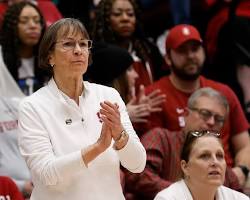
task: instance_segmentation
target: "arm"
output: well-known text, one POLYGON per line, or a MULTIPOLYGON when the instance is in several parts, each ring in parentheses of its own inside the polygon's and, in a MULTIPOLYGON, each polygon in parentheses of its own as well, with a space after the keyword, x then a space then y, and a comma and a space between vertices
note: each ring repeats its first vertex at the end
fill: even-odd
POLYGON ((233 170, 237 176, 241 185, 242 185, 245 183, 245 179, 244 174, 243 174, 241 169, 238 167, 236 166, 242 165, 247 166, 250 170, 250 156, 249 158, 250 152, 250 142, 249 133, 246 131, 236 135, 232 138, 232 144, 234 148, 235 154, 235 166, 233 169, 233 170))
POLYGON ((134 173, 139 173, 143 171, 145 167, 146 161, 146 152, 142 144, 141 143, 139 138, 134 130, 134 129, 130 120, 127 112, 126 107, 118 92, 116 92, 118 96, 117 102, 119 106, 120 117, 120 121, 122 125, 122 126, 129 136, 127 144, 121 149, 116 151, 120 159, 122 166, 134 173))
POLYGON ((77 150, 63 155, 57 156, 54 151, 53 146, 50 139, 50 134, 44 126, 40 117, 33 105, 28 102, 24 101, 20 106, 18 129, 19 127, 19 145, 21 154, 23 155, 34 179, 40 180, 43 184, 48 185, 56 185, 64 182, 69 180, 73 174, 79 173, 79 171, 86 170, 87 165, 90 161, 94 159, 110 145, 111 141, 110 133, 103 126, 101 135, 99 139, 95 144, 91 145, 86 148, 77 150))
MULTIPOLYGON (((135 174, 127 173, 125 177, 126 179, 126 184, 125 186, 128 192, 140 195, 141 198, 143 196, 148 198, 153 199, 158 192, 165 188, 169 186, 172 182, 166 178, 163 178, 164 171, 170 168, 164 167, 164 163, 168 162, 164 159, 168 159, 169 155, 166 138, 161 137, 161 132, 160 134, 161 129, 154 129, 144 134, 142 138, 142 142, 146 150, 147 154, 147 161, 145 169, 141 174, 135 174)), ((162 136, 163 134, 166 132, 162 132, 162 136)))

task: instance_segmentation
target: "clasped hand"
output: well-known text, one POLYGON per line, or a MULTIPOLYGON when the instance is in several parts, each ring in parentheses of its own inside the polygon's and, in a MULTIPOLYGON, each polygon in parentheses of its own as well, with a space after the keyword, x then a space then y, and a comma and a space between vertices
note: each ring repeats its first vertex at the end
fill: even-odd
POLYGON ((102 126, 101 135, 99 139, 98 138, 98 143, 102 149, 103 151, 109 147, 111 143, 112 139, 113 138, 116 142, 117 138, 118 140, 123 129, 123 127, 121 123, 120 116, 119 108, 118 104, 109 102, 110 101, 105 101, 100 103, 101 108, 100 111, 100 119, 101 119, 103 123, 102 126))

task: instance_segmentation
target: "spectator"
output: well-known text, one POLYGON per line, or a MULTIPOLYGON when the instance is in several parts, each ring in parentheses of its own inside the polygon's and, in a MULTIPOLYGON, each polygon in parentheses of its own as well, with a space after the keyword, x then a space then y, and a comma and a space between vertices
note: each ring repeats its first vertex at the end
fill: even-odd
POLYGON ((15 182, 18 187, 19 191, 21 191, 24 197, 29 197, 33 188, 29 171, 25 162, 23 158, 20 153, 17 142, 17 138, 18 134, 17 127, 18 113, 17 113, 19 101, 24 97, 24 95, 18 86, 6 67, 3 62, 2 58, 0 56, 0 164, 0 174, 3 176, 7 176, 11 178, 15 182))
POLYGON ((36 5, 40 10, 45 20, 45 22, 47 27, 53 23, 54 22, 62 18, 62 15, 52 1, 46 0, 8 0, 4 1, 0 2, 0 24, 2 24, 3 18, 4 15, 9 6, 14 5, 12 4, 18 3, 24 1, 28 1, 36 5))
POLYGON ((117 91, 112 88, 83 81, 83 76, 87 69, 90 49, 92 44, 86 29, 80 21, 72 18, 64 18, 51 25, 47 30, 40 45, 39 54, 39 60, 40 66, 51 71, 52 76, 48 84, 30 96, 25 98, 19 108, 19 144, 21 153, 24 157, 31 172, 34 188, 30 199, 77 200, 93 200, 108 199, 112 200, 124 199, 120 182, 120 163, 126 168, 135 173, 143 171, 146 160, 146 153, 134 130, 127 114, 125 105, 117 91))
POLYGON ((249 121, 250 121, 250 91, 249 87, 250 83, 250 41, 249 37, 250 31, 250 1, 236 0, 238 1, 232 1, 232 3, 221 8, 209 22, 206 35, 206 46, 208 54, 209 67, 205 68, 207 76, 224 83, 230 86, 234 91, 238 97, 249 121))
POLYGON ((227 164, 232 167, 237 176, 242 186, 246 180, 243 172, 239 170, 236 166, 240 165, 244 165, 249 168, 250 166, 250 143, 248 130, 249 126, 243 111, 237 98, 233 91, 226 85, 207 79, 200 75, 205 58, 205 54, 202 45, 202 41, 199 33, 197 29, 190 25, 177 25, 171 29, 166 40, 166 60, 170 67, 171 71, 170 75, 164 77, 146 89, 146 93, 159 88, 163 93, 167 95, 166 101, 162 106, 162 112, 156 113, 152 113, 148 120, 149 122, 146 127, 145 125, 141 126, 141 134, 143 134, 145 130, 149 130, 155 127, 161 127, 166 128, 172 131, 177 131, 185 126, 184 116, 185 110, 189 96, 196 90, 203 87, 210 87, 222 93, 227 99, 229 103, 230 109, 229 117, 222 130, 222 140, 226 157, 227 164))
POLYGON ((93 39, 96 41, 106 41, 104 42, 115 44, 123 48, 127 49, 132 56, 135 62, 134 64, 134 68, 139 75, 139 76, 136 82, 136 95, 139 91, 140 85, 148 86, 161 77, 165 74, 167 74, 166 65, 157 47, 147 39, 142 29, 140 22, 140 16, 138 7, 134 0, 101 0, 96 10, 96 15, 95 24, 93 30, 93 39))
MULTIPOLYGON (((127 199, 137 199, 152 200, 156 195, 159 192, 170 185, 177 180, 181 170, 180 165, 180 157, 181 149, 184 143, 185 137, 188 132, 193 130, 200 131, 206 130, 219 132, 222 128, 229 112, 229 105, 225 97, 215 90, 211 88, 200 88, 193 93, 189 98, 185 112, 185 127, 180 131, 172 131, 161 128, 155 128, 149 131, 142 136, 141 141, 147 152, 147 160, 145 169, 142 173, 137 175, 126 172, 125 178, 126 176, 125 190, 128 197, 127 199)), ((228 167, 224 184, 229 187, 237 190, 241 189, 238 180, 236 176, 230 167, 228 167)))
POLYGON ((92 53, 92 57, 93 61, 88 70, 88 76, 91 81, 101 84, 113 87, 119 92, 124 101, 126 105, 129 116, 132 122, 148 122, 144 117, 149 116, 150 112, 155 112, 160 110, 159 106, 164 99, 165 99, 165 95, 158 95, 160 91, 156 91, 145 97, 144 88, 142 88, 139 95, 138 94, 139 99, 135 96, 134 92, 135 82, 138 77, 138 75, 132 66, 133 60, 129 53, 124 49, 117 46, 104 43, 99 43, 93 48, 92 53))
POLYGON ((183 175, 182 174, 182 179, 172 185, 166 189, 157 194, 156 198, 153 200, 185 200, 192 199, 221 200, 225 199, 236 200, 249 200, 249 197, 241 193, 228 188, 222 185, 224 181, 225 177, 226 166, 225 155, 222 144, 219 139, 220 133, 216 132, 206 131, 190 131, 187 135, 181 154, 181 160, 180 164, 183 175))
POLYGON ((46 76, 44 72, 38 67, 37 62, 37 54, 39 43, 45 29, 45 26, 43 18, 38 8, 33 4, 29 2, 21 2, 12 5, 8 9, 5 14, 2 28, 0 34, 0 42, 1 44, 0 55, 3 59, 4 63, 7 67, 11 74, 17 82, 19 86, 26 95, 28 95, 32 93, 43 85, 46 80, 46 76))

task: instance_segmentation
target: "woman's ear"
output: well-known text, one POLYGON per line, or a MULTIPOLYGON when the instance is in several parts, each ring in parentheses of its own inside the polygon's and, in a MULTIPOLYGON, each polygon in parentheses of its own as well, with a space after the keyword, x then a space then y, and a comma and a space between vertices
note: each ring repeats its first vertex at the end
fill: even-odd
POLYGON ((185 160, 181 160, 181 168, 185 177, 188 177, 189 176, 188 169, 188 164, 185 160))
POLYGON ((54 63, 52 55, 50 54, 48 57, 48 64, 50 65, 54 65, 56 63, 54 63))

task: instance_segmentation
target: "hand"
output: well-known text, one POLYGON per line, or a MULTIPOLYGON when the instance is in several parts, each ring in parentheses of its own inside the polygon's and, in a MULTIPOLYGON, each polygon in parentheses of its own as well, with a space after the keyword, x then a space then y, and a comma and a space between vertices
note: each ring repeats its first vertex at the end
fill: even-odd
POLYGON ((131 121, 137 123, 147 123, 148 120, 144 118, 150 115, 150 109, 149 105, 144 103, 142 104, 136 104, 136 97, 133 97, 127 104, 126 106, 127 110, 129 116, 131 121))
POLYGON ((98 147, 102 153, 103 152, 111 145, 112 138, 111 131, 111 129, 104 123, 106 122, 103 122, 102 127, 101 134, 97 142, 98 147))
POLYGON ((246 181, 245 175, 243 173, 241 169, 242 168, 237 167, 233 167, 235 168, 232 168, 233 173, 234 172, 238 179, 240 186, 244 186, 246 181))
POLYGON ((33 183, 30 181, 26 181, 24 187, 23 191, 23 195, 25 198, 29 198, 32 192, 33 188, 33 183))
POLYGON ((138 103, 141 104, 145 103, 149 105, 149 111, 152 112, 158 112, 162 111, 161 105, 166 99, 166 95, 161 93, 161 90, 158 89, 153 91, 147 95, 145 95, 145 90, 143 84, 142 86, 141 84, 140 89, 138 96, 138 103))
POLYGON ((115 141, 119 138, 121 133, 123 129, 120 118, 119 106, 116 103, 114 104, 108 101, 103 101, 105 102, 100 103, 101 107, 100 112, 101 116, 100 117, 103 122, 104 123, 108 126, 106 127, 109 128, 111 132, 112 137, 115 141))

